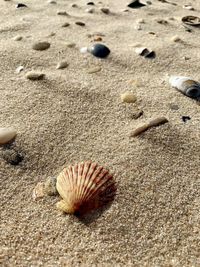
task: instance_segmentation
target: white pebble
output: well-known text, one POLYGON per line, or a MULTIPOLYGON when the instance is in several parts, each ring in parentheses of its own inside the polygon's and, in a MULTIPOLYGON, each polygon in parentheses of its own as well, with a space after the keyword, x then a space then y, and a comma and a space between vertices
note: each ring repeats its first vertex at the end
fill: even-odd
POLYGON ((6 144, 12 140, 16 137, 17 133, 14 129, 10 128, 0 128, 0 145, 6 144))
POLYGON ((68 67, 68 62, 66 61, 62 61, 58 63, 56 69, 63 69, 67 67, 68 67))
POLYGON ((137 98, 136 97, 132 92, 128 91, 126 92, 122 94, 121 93, 121 98, 122 102, 131 103, 132 103, 136 102, 137 98))
POLYGON ((31 71, 26 73, 26 78, 30 80, 39 80, 44 79, 45 75, 45 74, 37 72, 31 71))
POLYGON ((82 47, 81 49, 80 47, 80 52, 83 53, 83 54, 88 52, 88 48, 86 47, 82 47))
POLYGON ((23 66, 19 66, 18 68, 17 66, 16 73, 19 73, 23 71, 24 69, 24 67, 23 66))

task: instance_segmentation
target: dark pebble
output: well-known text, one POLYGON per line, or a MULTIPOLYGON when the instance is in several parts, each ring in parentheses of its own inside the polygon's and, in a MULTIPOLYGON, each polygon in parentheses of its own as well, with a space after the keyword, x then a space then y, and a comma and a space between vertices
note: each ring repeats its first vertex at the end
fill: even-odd
POLYGON ((16 8, 26 7, 28 6, 22 3, 18 3, 16 6, 16 8))
POLYGON ((75 22, 75 24, 81 26, 85 26, 85 23, 81 22, 77 21, 79 22, 75 22))
POLYGON ((87 5, 95 5, 94 2, 88 2, 87 5))
POLYGON ((190 120, 192 119, 188 116, 182 116, 182 121, 184 122, 188 122, 186 121, 190 120))
POLYGON ((103 58, 107 57, 110 53, 110 49, 104 45, 103 44, 99 44, 97 43, 90 47, 88 51, 93 55, 96 57, 103 58))
POLYGON ((129 5, 128 3, 128 7, 133 8, 138 8, 146 6, 146 5, 142 3, 138 0, 136 0, 132 1, 129 5))
POLYGON ((8 163, 12 165, 18 165, 24 158, 19 152, 13 149, 9 150, 10 149, 2 151, 2 158, 8 163))

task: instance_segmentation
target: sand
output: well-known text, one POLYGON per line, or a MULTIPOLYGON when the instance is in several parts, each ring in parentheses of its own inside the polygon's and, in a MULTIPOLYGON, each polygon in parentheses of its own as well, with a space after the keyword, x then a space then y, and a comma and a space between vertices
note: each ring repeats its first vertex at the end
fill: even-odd
POLYGON ((13 127, 18 133, 14 147, 24 155, 24 160, 17 166, 10 165, 0 158, 1 218, 1 266, 43 266, 47 267, 64 266, 104 266, 167 267, 200 266, 200 202, 199 198, 200 104, 171 88, 166 80, 167 75, 176 75, 190 76, 200 81, 199 67, 200 57, 199 48, 200 40, 199 29, 192 27, 192 32, 186 31, 181 22, 181 17, 185 15, 199 15, 200 5, 198 0, 189 1, 196 10, 192 11, 181 8, 189 2, 182 0, 169 0, 177 6, 152 0, 152 5, 127 12, 123 12, 128 1, 114 0, 105 0, 102 5, 96 1, 94 14, 85 12, 87 0, 71 1, 57 0, 57 6, 41 0, 24 1, 28 8, 20 9, 15 8, 16 1, 1 1, 0 16, 0 127, 13 127), (118 187, 118 193, 114 203, 103 212, 90 215, 82 222, 75 217, 62 214, 54 205, 61 197, 47 197, 34 201, 32 197, 32 192, 37 183, 45 181, 49 176, 57 176, 64 166, 88 159, 99 162, 114 172, 118 187), (93 44, 93 37, 87 36, 96 32, 104 34, 103 41, 112 51, 108 59, 100 60, 89 54, 81 54, 79 48, 93 44), (150 129, 138 137, 130 138, 131 131, 141 124, 159 116, 165 116, 169 123, 150 129), (156 59, 149 60, 137 55, 134 50, 137 44, 153 49, 156 53, 156 59), (127 91, 133 91, 137 98, 137 103, 122 103, 120 95, 127 91), (24 76, 29 71, 39 71, 46 75, 45 80, 31 81, 24 76), (46 51, 34 51, 31 46, 38 41, 48 41, 52 46, 46 51), (65 69, 59 71, 56 67, 59 61, 67 61, 70 65, 65 69), (143 110, 143 115, 135 121, 132 116, 136 108, 143 110), (99 7, 109 7, 111 12, 107 15, 99 11, 99 7), (87 70, 94 67, 101 70, 90 75, 87 70), (137 21, 142 19, 146 22, 141 25, 141 30, 137 30, 137 21), (67 11, 70 16, 56 15, 59 10, 67 11), (76 21, 85 22, 85 27, 74 25, 76 21), (24 70, 20 73, 16 73, 16 68, 24 65, 24 70), (191 120, 183 123, 182 116, 190 116, 191 120), (161 18, 168 21, 167 25, 158 23, 161 18), (173 41, 173 36, 178 36, 182 41, 173 41), (24 37, 19 41, 13 40, 18 35, 24 37), (75 43, 76 47, 72 48, 68 47, 68 43, 75 43), (66 22, 70 22, 70 27, 61 27, 66 22), (80 8, 70 7, 75 2, 80 8), (177 110, 172 109, 171 105, 177 105, 177 110))

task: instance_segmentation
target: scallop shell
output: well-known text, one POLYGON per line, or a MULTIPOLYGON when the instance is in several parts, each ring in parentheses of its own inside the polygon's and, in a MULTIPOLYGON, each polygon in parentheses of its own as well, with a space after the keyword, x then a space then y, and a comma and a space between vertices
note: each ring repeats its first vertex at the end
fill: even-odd
POLYGON ((193 80, 193 79, 189 77, 177 76, 171 76, 169 80, 170 85, 187 96, 192 98, 196 98, 200 97, 200 83, 197 83, 199 82, 193 80))
POLYGON ((57 203, 57 208, 69 214, 82 215, 91 211, 99 208, 110 202, 114 199, 116 192, 116 187, 115 182, 113 179, 113 175, 108 172, 104 167, 100 166, 96 163, 88 162, 82 162, 73 166, 70 166, 62 171, 57 178, 56 186, 59 193, 63 200, 57 203))

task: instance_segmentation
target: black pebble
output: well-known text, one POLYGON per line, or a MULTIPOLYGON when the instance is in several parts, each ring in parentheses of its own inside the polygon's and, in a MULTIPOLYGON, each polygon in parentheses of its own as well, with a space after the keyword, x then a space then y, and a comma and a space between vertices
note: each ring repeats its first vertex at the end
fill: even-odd
POLYGON ((13 149, 7 149, 3 151, 2 154, 2 158, 8 163, 12 165, 18 165, 24 158, 19 152, 13 149))
POLYGON ((188 122, 186 121, 190 120, 192 119, 188 116, 182 116, 182 121, 184 122, 188 122))
POLYGON ((16 8, 26 7, 28 6, 22 3, 18 3, 16 6, 16 8))
POLYGON ((133 8, 139 8, 145 6, 146 6, 146 5, 142 3, 138 0, 136 0, 132 1, 129 5, 128 3, 128 7, 133 8))
POLYGON ((94 2, 88 2, 87 5, 95 5, 94 2))
POLYGON ((110 53, 110 49, 104 45, 102 44, 94 44, 89 50, 90 53, 96 57, 103 58, 107 57, 110 53))

